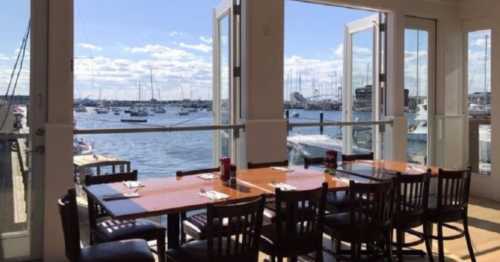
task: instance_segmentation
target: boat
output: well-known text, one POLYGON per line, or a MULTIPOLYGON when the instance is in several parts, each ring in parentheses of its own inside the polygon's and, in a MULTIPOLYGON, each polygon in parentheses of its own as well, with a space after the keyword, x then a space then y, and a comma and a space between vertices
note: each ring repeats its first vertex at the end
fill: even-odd
POLYGON ((491 171, 491 165, 492 161, 491 156, 491 125, 483 125, 479 127, 479 171, 482 173, 490 173, 491 171))
POLYGON ((162 106, 157 104, 158 105, 154 105, 151 110, 154 113, 158 114, 162 114, 166 113, 166 109, 162 106))
POLYGON ((146 123, 148 120, 144 118, 130 118, 128 119, 121 119, 121 122, 128 123, 146 123))
POLYGON ((190 111, 183 107, 182 106, 178 112, 178 115, 181 116, 186 116, 190 114, 190 111))
POLYGON ((299 118, 300 116, 301 115, 297 112, 293 112, 295 113, 292 113, 292 117, 295 118, 299 118))
POLYGON ((147 110, 143 107, 141 106, 137 106, 130 110, 130 116, 135 117, 147 117, 149 115, 147 110))
POLYGON ((80 113, 84 113, 88 112, 87 108, 83 105, 81 104, 77 104, 79 105, 76 105, 74 109, 76 111, 74 112, 80 113))
POLYGON ((93 150, 92 146, 88 143, 86 142, 82 139, 74 138, 73 141, 73 154, 76 155, 87 155, 92 154, 93 150))
POLYGON ((112 110, 115 116, 116 115, 120 115, 121 111, 121 109, 117 107, 113 107, 112 110))
POLYGON ((422 142, 426 143, 427 142, 428 132, 428 107, 426 102, 417 105, 417 110, 415 120, 415 124, 411 125, 408 130, 408 139, 411 141, 418 142, 422 142))
POLYGON ((108 107, 103 106, 99 106, 95 108, 95 112, 98 114, 108 114, 110 111, 108 107))

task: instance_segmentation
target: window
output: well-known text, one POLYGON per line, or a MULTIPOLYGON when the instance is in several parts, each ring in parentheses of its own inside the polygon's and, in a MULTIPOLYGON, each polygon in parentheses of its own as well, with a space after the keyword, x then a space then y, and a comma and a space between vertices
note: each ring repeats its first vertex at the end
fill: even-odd
POLYGON ((470 140, 469 138, 470 154, 469 159, 473 170, 481 174, 489 174, 491 171, 491 30, 487 29, 485 30, 473 31, 467 33, 467 78, 468 94, 467 101, 469 120, 470 140))

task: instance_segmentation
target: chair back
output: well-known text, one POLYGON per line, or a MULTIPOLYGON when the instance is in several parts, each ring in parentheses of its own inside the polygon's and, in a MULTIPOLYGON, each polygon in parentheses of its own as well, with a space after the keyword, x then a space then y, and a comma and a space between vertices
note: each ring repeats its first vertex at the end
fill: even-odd
POLYGON ((276 190, 276 215, 275 219, 276 227, 276 249, 286 253, 293 252, 304 254, 315 251, 321 246, 325 208, 326 196, 328 188, 327 183, 323 183, 321 187, 317 189, 298 191, 283 191, 278 188, 276 190))
MULTIPOLYGON (((110 183, 114 183, 126 181, 137 181, 138 177, 137 169, 133 171, 128 173, 122 173, 99 175, 100 176, 93 175, 89 175, 85 176, 85 185, 87 186, 103 184, 110 183)), ((91 236, 91 243, 93 243, 93 232, 97 227, 97 219, 106 216, 107 214, 103 208, 99 205, 91 197, 87 196, 88 207, 89 223, 90 230, 91 236)))
POLYGON ((63 228, 65 247, 66 257, 71 261, 77 261, 81 251, 80 248, 80 236, 79 227, 77 206, 76 201, 76 194, 74 189, 70 189, 67 194, 59 199, 58 203, 60 215, 63 228))
POLYGON ((350 201, 350 208, 349 210, 351 225, 357 225, 357 228, 362 231, 367 230, 381 230, 389 228, 391 226, 393 215, 393 200, 394 202, 393 180, 377 183, 357 183, 354 181, 350 181, 349 193, 350 201))
POLYGON ((262 226, 263 212, 265 200, 263 196, 254 200, 226 205, 208 205, 207 210, 207 240, 209 260, 214 262, 237 261, 243 262, 246 261, 258 261, 258 252, 260 236, 262 226))
POLYGON ((187 170, 185 171, 179 170, 176 172, 176 176, 178 177, 182 177, 192 175, 194 175, 206 173, 210 173, 219 172, 220 170, 220 168, 218 167, 216 168, 211 168, 192 170, 187 170))
POLYGON ((374 160, 374 153, 372 152, 364 154, 342 154, 342 161, 349 162, 349 161, 364 160, 374 160))
POLYGON ((466 170, 457 170, 455 171, 439 169, 438 180, 438 195, 437 206, 438 210, 467 210, 469 199, 469 195, 471 175, 471 169, 469 168, 466 170))
POLYGON ((287 160, 283 161, 272 162, 260 163, 256 163, 248 162, 247 165, 248 169, 263 168, 276 166, 280 166, 285 167, 289 165, 289 161, 287 160))
POLYGON ((431 170, 429 170, 425 173, 419 174, 405 175, 397 173, 395 181, 395 216, 397 224, 406 225, 409 227, 414 227, 414 225, 423 223, 423 215, 428 204, 429 194, 429 187, 431 170))

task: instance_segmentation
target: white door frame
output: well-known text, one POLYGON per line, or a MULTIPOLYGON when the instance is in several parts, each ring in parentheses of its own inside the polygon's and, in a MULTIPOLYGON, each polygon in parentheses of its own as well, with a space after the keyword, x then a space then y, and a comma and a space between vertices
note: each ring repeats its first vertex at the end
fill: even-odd
MULTIPOLYGON (((236 18, 234 7, 236 4, 236 0, 222 0, 213 12, 213 110, 214 122, 217 126, 221 124, 220 106, 221 98, 221 88, 226 88, 221 86, 221 68, 223 61, 220 60, 221 51, 220 49, 221 45, 220 24, 221 20, 227 17, 229 20, 229 33, 228 37, 229 41, 229 70, 228 74, 230 87, 229 93, 230 113, 230 124, 234 125, 238 119, 239 113, 239 99, 236 99, 240 96, 239 83, 234 74, 234 68, 239 65, 239 27, 239 22, 236 18)), ((219 130, 214 131, 214 163, 217 163, 221 155, 221 135, 219 130)), ((227 130, 232 136, 230 148, 230 156, 233 163, 237 163, 237 146, 232 130, 227 130)))
MULTIPOLYGON (((344 60, 343 95, 342 99, 343 109, 343 121, 348 122, 352 122, 353 112, 352 108, 353 102, 352 78, 353 62, 352 58, 353 47, 352 36, 356 33, 371 29, 373 30, 373 68, 372 103, 372 121, 376 121, 380 120, 380 80, 380 43, 380 27, 380 13, 348 23, 345 27, 344 48, 344 60)), ((352 126, 347 126, 343 128, 343 153, 352 153, 352 133, 353 129, 352 126)), ((372 149, 376 158, 380 158, 381 154, 381 142, 382 140, 379 128, 373 127, 372 149)))
POLYGON ((435 127, 435 112, 436 108, 435 104, 436 98, 436 91, 435 87, 436 79, 436 25, 435 21, 431 19, 413 17, 405 16, 405 29, 411 29, 425 31, 428 33, 428 73, 427 108, 428 106, 427 125, 428 132, 427 137, 427 165, 435 164, 434 154, 435 150, 435 145, 434 141, 436 132, 435 127))

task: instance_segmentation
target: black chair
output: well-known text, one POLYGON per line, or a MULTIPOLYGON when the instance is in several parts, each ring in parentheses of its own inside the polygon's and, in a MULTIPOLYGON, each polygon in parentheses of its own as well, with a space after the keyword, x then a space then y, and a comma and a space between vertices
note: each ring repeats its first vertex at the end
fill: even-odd
POLYGON ((320 165, 324 165, 325 161, 325 158, 323 157, 304 157, 304 168, 307 169, 311 166, 320 165))
MULTIPOLYGON (((398 261, 403 261, 403 248, 407 248, 424 243, 424 239, 420 233, 413 230, 415 228, 424 225, 424 213, 428 203, 430 176, 431 172, 429 169, 426 173, 420 174, 404 175, 400 173, 397 174, 395 180, 395 203, 394 208, 395 210, 393 224, 396 231, 396 244, 398 261), (406 243, 405 238, 406 233, 416 236, 418 240, 412 242, 406 243)), ((409 251, 405 253, 418 255, 423 253, 409 251)))
MULTIPOLYGON (((392 230, 393 202, 394 198, 392 181, 379 183, 361 184, 350 181, 349 194, 350 207, 348 212, 337 213, 325 216, 325 233, 331 236, 334 245, 343 241, 351 243, 351 256, 350 260, 358 262, 361 258, 361 247, 362 243, 366 243, 369 252, 377 245, 371 245, 374 243, 383 243, 383 256, 392 261, 392 230)), ((336 254, 338 258, 342 258, 342 250, 336 249, 336 254)), ((375 251, 368 254, 375 255, 375 251)), ((336 248, 341 246, 337 244, 336 248)))
MULTIPOLYGON (((185 211, 181 213, 181 243, 186 243, 186 235, 188 235, 191 239, 196 240, 201 240, 206 238, 207 216, 205 209, 195 210, 194 214, 188 216, 185 211)), ((202 169, 182 171, 176 171, 176 177, 181 178, 187 176, 203 174, 204 173, 212 173, 219 172, 221 168, 205 168, 207 169, 202 169)))
POLYGON ((342 160, 343 162, 347 162, 359 160, 374 160, 374 153, 372 152, 368 153, 360 154, 342 154, 342 160))
MULTIPOLYGON (((165 241, 166 229, 160 225, 148 219, 136 219, 130 220, 114 219, 108 218, 102 207, 97 204, 92 197, 87 196, 88 206, 90 233, 90 243, 100 243, 121 240, 138 238, 148 240, 156 240, 157 246, 157 251, 160 261, 165 261, 165 241)), ((86 186, 127 181, 137 181, 137 170, 129 173, 124 173, 101 175, 100 176, 88 175, 85 178, 85 184, 86 186)))
POLYGON ((276 191, 276 216, 273 224, 263 226, 260 250, 264 253, 270 255, 273 261, 277 258, 281 262, 285 256, 296 262, 298 256, 305 255, 315 252, 315 257, 316 261, 322 261, 323 257, 322 250, 322 235, 326 196, 328 188, 327 184, 323 183, 322 187, 317 189, 302 191, 283 191, 277 188, 276 191))
POLYGON ((289 161, 287 160, 283 161, 271 162, 260 163, 256 163, 248 162, 247 165, 248 169, 250 169, 263 168, 276 166, 285 167, 289 165, 289 161))
POLYGON ((135 239, 120 241, 109 242, 90 246, 85 248, 81 248, 80 243, 80 236, 77 205, 76 202, 76 194, 74 189, 70 189, 66 195, 59 199, 58 203, 64 235, 66 256, 70 262, 92 262, 96 261, 107 262, 123 261, 138 262, 154 262, 155 260, 145 240, 135 239))
POLYGON ((432 252, 432 239, 438 240, 438 251, 439 261, 444 261, 444 241, 465 237, 468 250, 471 261, 476 261, 468 226, 468 209, 469 195, 471 176, 471 169, 469 168, 465 170, 454 171, 439 169, 438 178, 437 198, 430 198, 429 202, 429 206, 425 214, 425 219, 424 236, 426 240, 427 253, 430 254, 430 260, 433 261, 432 252), (443 227, 456 232, 456 235, 443 236, 443 227), (448 224, 453 222, 462 222, 463 227, 462 229, 454 225, 448 224), (432 234, 433 224, 437 224, 437 236, 432 234))
POLYGON ((213 262, 258 262, 258 247, 262 224, 262 217, 264 202, 264 198, 260 197, 254 200, 224 205, 207 205, 207 233, 206 240, 199 240, 187 242, 178 249, 168 251, 167 256, 169 260, 180 262, 189 262, 193 261, 202 262, 206 261, 213 262))

